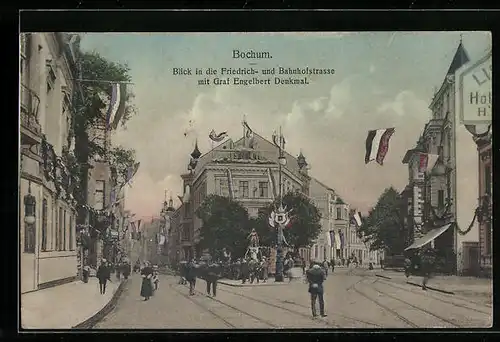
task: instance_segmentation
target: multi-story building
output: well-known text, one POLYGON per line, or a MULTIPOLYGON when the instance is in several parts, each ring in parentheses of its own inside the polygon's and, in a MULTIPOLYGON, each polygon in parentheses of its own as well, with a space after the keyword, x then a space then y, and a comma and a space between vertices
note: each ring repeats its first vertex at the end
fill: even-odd
POLYGON ((474 210, 477 206, 477 197, 471 194, 477 193, 478 175, 478 169, 469 166, 479 163, 474 144, 467 143, 471 140, 471 135, 461 123, 455 108, 456 99, 455 82, 454 76, 456 71, 469 61, 468 55, 461 41, 441 86, 434 96, 429 107, 432 112, 431 118, 424 128, 423 134, 418 141, 416 147, 408 151, 403 159, 403 163, 409 163, 409 184, 408 188, 412 193, 412 236, 416 238, 427 234, 431 230, 446 226, 450 227, 431 242, 442 254, 451 271, 462 273, 464 269, 474 268, 474 261, 470 258, 463 258, 463 246, 476 243, 478 234, 478 226, 473 222, 474 210), (431 172, 425 173, 420 167, 420 160, 422 152, 439 156, 437 161, 431 172))
POLYGON ((176 265, 182 260, 186 260, 190 249, 183 250, 181 246, 181 239, 180 232, 182 227, 180 223, 180 219, 182 210, 182 206, 179 206, 170 216, 170 226, 167 232, 167 242, 168 258, 170 265, 176 265))
POLYGON ((493 205, 492 188, 493 184, 492 163, 492 136, 490 131, 487 135, 475 139, 478 148, 479 158, 479 201, 478 205, 481 210, 478 220, 479 224, 479 239, 480 261, 480 266, 484 274, 490 276, 492 275, 493 247, 492 232, 493 228, 492 223, 492 211, 493 205))
POLYGON ((73 280, 77 275, 77 259, 75 231, 76 203, 72 195, 75 178, 68 168, 68 159, 74 146, 71 146, 72 98, 81 95, 74 81, 76 67, 73 47, 69 43, 69 36, 62 33, 22 33, 20 37, 20 190, 20 257, 21 293, 27 292, 73 280))
MULTIPOLYGON (((240 202, 248 211, 250 217, 257 217, 260 211, 268 206, 279 194, 280 180, 278 160, 279 154, 279 147, 254 132, 252 142, 252 148, 248 147, 244 137, 236 141, 229 139, 205 154, 201 154, 196 145, 191 155, 191 161, 188 166, 188 172, 182 175, 184 193, 180 197, 182 204, 172 217, 173 222, 178 218, 180 226, 176 229, 173 225, 169 236, 171 258, 188 258, 201 255, 199 233, 202 223, 200 219, 194 214, 207 195, 215 194, 232 198, 240 202), (175 248, 175 239, 178 239, 179 248, 175 248)), ((313 258, 330 260, 333 254, 329 233, 332 231, 345 230, 345 235, 349 226, 349 206, 344 203, 338 203, 334 190, 318 181, 309 175, 307 163, 302 153, 296 158, 284 151, 285 164, 281 169, 281 194, 298 191, 310 197, 320 211, 322 230, 312 249, 303 248, 298 252, 307 260, 313 258), (337 208, 344 214, 337 219, 333 216, 337 208)))

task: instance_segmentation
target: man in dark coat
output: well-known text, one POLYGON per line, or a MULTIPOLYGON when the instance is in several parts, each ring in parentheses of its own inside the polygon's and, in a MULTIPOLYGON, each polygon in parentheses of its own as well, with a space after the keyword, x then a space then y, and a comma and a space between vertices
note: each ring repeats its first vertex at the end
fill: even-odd
POLYGON ((323 293, 324 295, 323 283, 326 278, 325 272, 319 263, 314 263, 311 268, 307 272, 307 279, 309 283, 309 292, 311 296, 311 306, 313 318, 317 316, 316 306, 316 302, 318 299, 319 303, 320 315, 325 318, 326 316, 324 309, 324 302, 323 293))
POLYGON ((423 278, 422 283, 422 288, 423 290, 427 290, 427 284, 432 274, 432 272, 434 268, 436 260, 436 257, 434 249, 430 248, 426 248, 425 250, 421 251, 421 270, 423 278))
POLYGON ((195 290, 197 274, 197 265, 196 265, 194 260, 191 260, 186 266, 186 272, 185 279, 188 281, 190 289, 189 291, 190 295, 194 295, 195 294, 195 290))
POLYGON ((207 294, 210 296, 212 293, 214 297, 216 296, 216 292, 218 280, 221 276, 222 268, 220 264, 216 262, 213 262, 209 263, 206 269, 206 275, 205 275, 207 294))
POLYGON ((246 259, 241 260, 240 271, 242 282, 242 284, 245 284, 249 277, 249 267, 248 263, 246 259))
POLYGON ((98 278, 100 287, 100 294, 105 294, 107 281, 110 280, 111 273, 110 268, 107 263, 106 259, 102 259, 101 263, 96 273, 96 277, 98 278))

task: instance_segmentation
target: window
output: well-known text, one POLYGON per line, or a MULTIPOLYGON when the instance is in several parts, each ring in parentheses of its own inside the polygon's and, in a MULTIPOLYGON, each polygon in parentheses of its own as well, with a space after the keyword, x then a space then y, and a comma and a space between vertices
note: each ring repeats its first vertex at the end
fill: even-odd
POLYGON ((63 209, 61 208, 59 208, 59 218, 58 231, 57 236, 58 234, 58 239, 57 250, 61 251, 64 250, 63 243, 64 228, 63 213, 63 209))
POLYGON ((66 227, 67 229, 66 220, 66 210, 64 210, 63 215, 63 230, 62 228, 63 240, 62 249, 65 250, 66 250, 66 227))
POLYGON ((491 178, 491 169, 490 165, 485 165, 484 168, 484 178, 485 194, 490 195, 491 195, 491 185, 492 187, 491 178))
POLYGON ((48 233, 47 228, 48 230, 47 221, 47 200, 43 198, 42 207, 42 217, 41 238, 41 250, 46 252, 47 248, 47 237, 48 233))
POLYGON ((348 210, 346 207, 344 210, 344 215, 345 219, 348 219, 348 210))
POLYGON ((188 202, 184 204, 184 218, 189 218, 190 216, 190 209, 191 211, 190 202, 189 204, 188 202))
POLYGON ((446 112, 449 112, 450 110, 450 96, 449 91, 446 95, 446 112))
POLYGON ((73 220, 74 220, 73 216, 70 216, 69 227, 69 250, 73 251, 74 249, 75 251, 74 240, 74 224, 73 220))
POLYGON ((318 247, 319 246, 315 245, 314 252, 314 258, 317 259, 318 259, 319 254, 318 247))
POLYGON ((239 184, 239 189, 240 197, 247 198, 249 197, 249 188, 248 181, 240 181, 239 184))
POLYGON ((444 206, 444 190, 438 190, 438 208, 443 208, 444 206))
POLYGON ((96 183, 95 195, 94 200, 94 208, 97 210, 103 210, 105 206, 105 181, 101 180, 97 180, 96 183))
POLYGON ((54 246, 53 246, 55 250, 58 250, 59 244, 59 227, 61 223, 58 219, 57 210, 57 208, 54 204, 54 219, 56 222, 55 229, 53 232, 55 239, 54 238, 55 244, 54 246))
POLYGON ((220 182, 219 195, 222 196, 226 197, 229 196, 229 189, 227 180, 221 179, 220 178, 220 182))
POLYGON ((268 182, 259 182, 259 197, 262 197, 267 198, 268 196, 268 182))
POLYGON ((339 220, 341 219, 341 208, 336 208, 336 219, 339 220))

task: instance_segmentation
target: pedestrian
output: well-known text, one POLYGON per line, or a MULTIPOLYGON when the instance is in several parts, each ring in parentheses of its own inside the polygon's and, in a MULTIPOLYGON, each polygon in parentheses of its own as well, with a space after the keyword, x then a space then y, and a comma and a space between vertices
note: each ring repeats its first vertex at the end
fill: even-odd
POLYGON ((269 271, 269 263, 266 257, 262 257, 261 265, 262 275, 262 279, 264 283, 267 282, 269 271))
POLYGON ((246 259, 244 259, 241 262, 240 267, 240 271, 242 283, 244 285, 249 278, 249 267, 248 263, 246 259))
POLYGON ((152 281, 154 285, 154 289, 155 291, 158 290, 159 282, 159 277, 158 266, 155 265, 153 268, 153 270, 152 281))
POLYGON ((131 270, 131 266, 129 262, 127 261, 126 260, 123 264, 122 268, 122 272, 124 276, 124 279, 128 279, 129 275, 130 277, 131 270))
POLYGON ((306 273, 306 263, 304 258, 302 256, 301 261, 301 265, 303 273, 304 276, 306 273))
POLYGON ((99 267, 96 273, 96 277, 98 278, 99 282, 100 294, 104 295, 106 291, 106 287, 108 279, 110 282, 110 269, 107 263, 106 259, 102 259, 99 267))
POLYGON ((140 296, 144 297, 144 301, 146 301, 150 299, 150 298, 153 294, 153 289, 152 282, 153 270, 149 263, 150 262, 145 262, 145 265, 141 271, 142 282, 140 296))
POLYGON ((186 276, 187 272, 187 268, 188 264, 186 261, 181 261, 179 265, 179 276, 180 276, 179 280, 179 284, 184 285, 188 284, 187 283, 186 276))
POLYGON ((331 258, 330 263, 332 273, 334 272, 335 266, 335 259, 333 258, 331 258))
POLYGON ((216 294, 218 279, 220 278, 222 269, 220 263, 214 262, 208 264, 205 280, 206 280, 206 284, 207 294, 209 296, 213 294, 215 298, 216 294))
POLYGON ((123 267, 123 265, 122 261, 120 261, 115 264, 115 274, 117 279, 120 280, 121 278, 121 271, 123 267))
POLYGON ((324 269, 325 273, 326 278, 328 276, 329 266, 329 262, 325 259, 327 258, 325 258, 322 265, 324 269))
POLYGON ((186 273, 185 278, 189 284, 189 292, 190 296, 195 294, 195 290, 197 273, 196 266, 197 266, 194 259, 192 259, 186 266, 186 273))
MULTIPOLYGON (((408 278, 410 275, 412 263, 410 259, 407 256, 404 261, 404 269, 406 278, 408 278)), ((371 266, 371 263, 370 264, 371 266)))
POLYGON ((420 254, 422 254, 421 259, 421 269, 423 277, 422 284, 422 290, 427 290, 427 285, 428 281, 431 277, 434 266, 434 265, 436 261, 435 253, 433 248, 427 248, 420 254))
POLYGON ((326 317, 324 306, 324 294, 323 283, 326 277, 325 273, 321 266, 319 262, 313 264, 311 268, 307 272, 307 278, 309 285, 308 291, 311 297, 311 306, 313 318, 317 316, 316 305, 316 301, 319 301, 319 305, 320 313, 321 317, 326 317))

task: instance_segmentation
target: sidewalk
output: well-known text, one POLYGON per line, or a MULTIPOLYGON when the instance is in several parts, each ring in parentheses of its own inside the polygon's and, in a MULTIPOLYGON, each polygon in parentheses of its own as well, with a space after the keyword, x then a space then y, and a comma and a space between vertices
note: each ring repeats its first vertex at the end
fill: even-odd
MULTIPOLYGON (((493 285, 492 280, 490 279, 472 277, 452 276, 440 276, 438 275, 431 278, 428 283, 429 287, 454 293, 456 295, 478 299, 486 303, 491 305, 492 301, 493 285)), ((421 285, 423 277, 415 276, 406 277, 403 272, 384 270, 382 271, 378 270, 375 274, 386 277, 390 277, 392 281, 403 282, 408 282, 421 285)))
POLYGON ((94 277, 90 277, 88 283, 78 281, 50 288, 32 292, 21 295, 21 327, 25 329, 70 329, 74 327, 99 313, 112 299, 119 287, 120 283, 116 278, 112 278, 112 282, 107 282, 106 294, 102 295, 99 292, 99 287, 98 280, 94 277))

